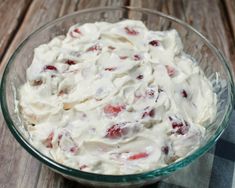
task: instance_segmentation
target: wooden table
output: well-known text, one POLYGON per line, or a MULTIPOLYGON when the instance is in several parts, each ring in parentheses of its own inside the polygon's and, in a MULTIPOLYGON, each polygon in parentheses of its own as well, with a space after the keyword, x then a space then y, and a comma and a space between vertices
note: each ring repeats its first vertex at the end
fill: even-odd
MULTIPOLYGON (((218 47, 224 52, 227 57, 232 63, 235 70, 235 0, 158 0, 107 0, 20 0, 0 0, 0 15, 1 19, 0 30, 0 47, 1 73, 8 59, 15 49, 18 44, 28 35, 40 26, 56 18, 75 11, 87 8, 103 6, 118 6, 127 5, 139 7, 143 7, 158 10, 181 19, 188 23, 202 33, 218 47)), ((35 187, 39 188, 48 187, 82 187, 81 185, 64 178, 60 175, 51 171, 30 155, 18 144, 9 131, 1 114, 0 123, 0 188, 31 188, 35 187)))

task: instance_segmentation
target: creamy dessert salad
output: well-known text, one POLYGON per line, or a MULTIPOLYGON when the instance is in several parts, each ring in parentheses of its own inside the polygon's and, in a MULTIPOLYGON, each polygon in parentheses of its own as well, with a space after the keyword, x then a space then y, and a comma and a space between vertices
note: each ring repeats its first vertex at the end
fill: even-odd
POLYGON ((105 174, 130 174, 148 171, 165 166, 188 155, 192 151, 198 148, 203 138, 205 131, 204 125, 212 121, 216 113, 216 96, 209 81, 191 57, 183 52, 182 42, 176 30, 162 31, 149 31, 141 21, 126 20, 116 23, 97 22, 71 26, 66 36, 56 37, 46 44, 41 45, 35 49, 33 61, 27 71, 27 81, 19 90, 19 109, 29 132, 32 144, 41 152, 60 163, 84 171, 105 174))

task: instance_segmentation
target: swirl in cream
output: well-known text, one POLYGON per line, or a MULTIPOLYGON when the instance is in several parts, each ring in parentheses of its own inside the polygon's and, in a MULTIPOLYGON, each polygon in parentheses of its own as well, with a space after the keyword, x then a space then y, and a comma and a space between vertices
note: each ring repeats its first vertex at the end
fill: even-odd
POLYGON ((42 152, 56 161, 65 165, 85 171, 104 174, 132 174, 155 169, 166 165, 176 160, 184 157, 194 150, 199 147, 205 131, 204 125, 212 121, 216 113, 216 96, 209 81, 191 57, 183 52, 182 42, 176 30, 164 31, 149 31, 141 21, 126 20, 116 23, 97 22, 71 26, 66 36, 60 36, 53 39, 47 44, 43 44, 36 48, 32 64, 27 70, 27 81, 19 90, 20 96, 19 105, 21 114, 26 122, 31 138, 32 144, 42 152))

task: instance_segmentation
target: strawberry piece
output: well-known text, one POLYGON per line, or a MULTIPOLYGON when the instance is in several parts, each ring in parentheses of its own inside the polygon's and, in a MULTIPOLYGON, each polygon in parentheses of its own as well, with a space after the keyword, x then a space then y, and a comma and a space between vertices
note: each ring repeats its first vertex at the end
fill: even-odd
POLYGON ((72 60, 67 60, 65 63, 69 65, 72 65, 77 64, 72 60))
POLYGON ((79 28, 77 28, 72 31, 79 34, 81 34, 81 32, 79 28))
POLYGON ((77 28, 75 29, 69 33, 72 38, 76 38, 80 35, 82 35, 82 34, 79 28, 77 28))
POLYGON ((164 66, 166 67, 168 75, 171 77, 173 77, 175 75, 176 71, 174 68, 168 65, 164 66))
POLYGON ((143 75, 139 75, 135 78, 139 80, 143 79, 144 76, 143 75))
POLYGON ((133 61, 138 61, 142 59, 140 55, 136 54, 135 54, 133 58, 135 60, 133 61))
POLYGON ((186 91, 184 89, 181 91, 181 95, 183 98, 187 98, 188 95, 186 91))
POLYGON ((136 160, 148 157, 149 156, 146 152, 142 152, 142 153, 135 154, 129 157, 128 156, 128 160, 136 160))
POLYGON ((185 121, 183 122, 179 120, 176 121, 176 120, 171 117, 169 117, 169 119, 171 122, 172 127, 174 130, 174 132, 180 135, 185 135, 189 130, 189 126, 188 122, 185 121))
POLYGON ((44 67, 44 71, 49 70, 53 71, 57 71, 57 68, 55 66, 51 65, 47 65, 45 66, 44 67))
POLYGON ((156 110, 152 109, 149 111, 145 111, 142 116, 142 119, 148 116, 153 118, 155 115, 155 111, 156 110))
POLYGON ((161 151, 166 155, 168 155, 169 151, 169 147, 167 146, 162 146, 161 151))
POLYGON ((111 68, 113 67, 109 68, 106 68, 103 70, 108 71, 113 71, 117 69, 115 68, 111 68))
POLYGON ((82 165, 78 168, 81 170, 82 170, 88 167, 88 166, 84 164, 85 165, 82 165))
POLYGON ((48 148, 52 148, 53 147, 52 142, 54 136, 54 132, 51 132, 46 139, 45 138, 44 145, 48 148))
POLYGON ((116 116, 124 109, 125 109, 125 106, 121 105, 113 105, 109 104, 105 106, 104 109, 104 113, 109 115, 116 116))
POLYGON ((78 147, 76 146, 72 146, 70 149, 71 154, 72 153, 76 153, 78 151, 78 147))
POLYGON ((105 137, 112 139, 116 139, 121 137, 127 134, 127 129, 123 127, 125 124, 126 123, 118 123, 120 124, 115 124, 110 127, 107 131, 107 133, 105 137))
POLYGON ((100 51, 103 49, 98 45, 94 45, 90 47, 85 51, 90 52, 96 51, 100 51))
POLYGON ((152 97, 150 98, 154 97, 155 93, 156 92, 152 89, 150 89, 145 92, 147 96, 152 97))
POLYGON ((127 34, 131 35, 135 36, 133 35, 137 35, 140 33, 132 28, 126 27, 124 28, 127 34))
POLYGON ((149 44, 155 47, 160 45, 160 42, 157 40, 153 40, 149 42, 149 44))

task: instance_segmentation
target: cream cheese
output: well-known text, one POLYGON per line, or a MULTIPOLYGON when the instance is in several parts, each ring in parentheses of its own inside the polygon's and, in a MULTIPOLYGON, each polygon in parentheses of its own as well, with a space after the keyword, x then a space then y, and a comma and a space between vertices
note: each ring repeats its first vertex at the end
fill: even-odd
POLYGON ((55 37, 47 44, 42 44, 34 50, 34 57, 31 65, 27 70, 27 81, 19 90, 20 97, 19 104, 20 112, 26 122, 32 144, 41 152, 58 162, 74 168, 95 173, 108 174, 132 174, 151 170, 168 165, 168 164, 184 157, 194 150, 198 148, 203 138, 205 131, 204 125, 212 122, 216 114, 216 96, 209 81, 194 60, 183 52, 183 46, 180 38, 176 30, 162 31, 149 31, 141 21, 126 20, 116 23, 98 22, 72 26, 66 36, 55 37))

